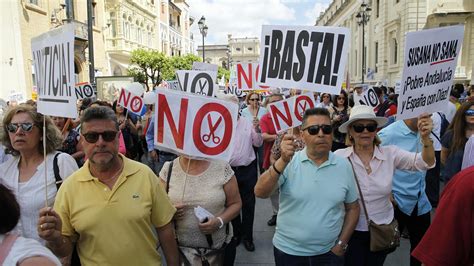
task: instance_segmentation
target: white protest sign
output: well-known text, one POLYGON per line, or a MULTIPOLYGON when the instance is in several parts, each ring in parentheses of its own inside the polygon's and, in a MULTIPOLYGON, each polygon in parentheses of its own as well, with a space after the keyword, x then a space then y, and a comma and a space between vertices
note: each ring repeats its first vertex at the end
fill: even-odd
POLYGON ((370 106, 374 108, 379 105, 379 100, 375 91, 373 87, 371 85, 370 87, 366 85, 367 86, 363 86, 363 89, 361 94, 355 93, 353 94, 354 100, 354 104, 357 105, 366 105, 370 106))
POLYGON ((212 71, 217 72, 218 70, 218 66, 214 64, 205 63, 199 62, 193 62, 192 69, 192 70, 207 71, 212 71))
POLYGON ((349 48, 350 32, 348 28, 334 27, 296 26, 263 26, 262 31, 260 59, 260 74, 258 80, 261 85, 266 85, 274 87, 281 87, 303 89, 328 93, 333 94, 337 94, 340 92, 345 72, 349 48))
POLYGON ((269 105, 268 109, 272 117, 273 123, 277 132, 280 133, 292 128, 296 127, 302 124, 302 120, 304 112, 308 109, 316 107, 316 103, 312 92, 308 92, 300 95, 289 98, 285 100, 276 102, 269 105))
POLYGON ((73 118, 77 117, 76 99, 74 91, 74 24, 68 24, 52 30, 31 39, 31 43, 35 73, 35 79, 38 90, 38 97, 37 108, 38 112, 47 115, 73 118))
POLYGON ((237 123, 238 109, 237 104, 222 100, 199 95, 182 92, 159 89, 157 89, 157 99, 155 111, 155 137, 154 141, 155 145, 165 150, 171 151, 193 157, 205 158, 228 161, 230 158, 233 148, 233 139, 237 123))
POLYGON ((88 98, 92 98, 96 99, 97 98, 97 94, 96 91, 89 82, 83 82, 81 83, 75 84, 75 91, 76 99, 80 100, 81 99, 88 98))
POLYGON ((121 106, 125 108, 129 111, 138 115, 141 115, 144 107, 144 103, 143 98, 128 90, 124 88, 123 87, 120 91, 119 97, 117 103, 121 106))
POLYGON ((259 86, 257 81, 259 74, 259 64, 257 63, 240 63, 236 64, 236 71, 237 87, 241 90, 248 90, 267 89, 270 87, 268 86, 259 86))
POLYGON ((238 88, 235 84, 230 84, 225 87, 224 93, 229 94, 233 94, 237 96, 238 97, 243 97, 247 95, 247 93, 238 88))
POLYGON ((209 96, 214 97, 217 90, 218 90, 218 86, 216 83, 217 76, 217 72, 211 71, 184 70, 177 70, 176 73, 181 90, 190 93, 201 95, 205 95, 209 96))
POLYGON ((161 84, 162 87, 167 88, 172 90, 176 90, 181 91, 180 85, 178 81, 179 80, 169 80, 167 81, 162 81, 161 84))
POLYGON ((25 98, 23 93, 21 92, 15 92, 13 91, 8 97, 8 98, 10 102, 15 101, 18 103, 20 103, 24 102, 25 98))
POLYGON ((418 116, 424 112, 429 113, 446 110, 449 99, 450 91, 454 78, 458 56, 463 42, 464 30, 464 25, 452 26, 407 33, 406 37, 405 54, 403 63, 404 67, 401 82, 401 89, 398 101, 397 116, 397 120, 413 118, 418 116))

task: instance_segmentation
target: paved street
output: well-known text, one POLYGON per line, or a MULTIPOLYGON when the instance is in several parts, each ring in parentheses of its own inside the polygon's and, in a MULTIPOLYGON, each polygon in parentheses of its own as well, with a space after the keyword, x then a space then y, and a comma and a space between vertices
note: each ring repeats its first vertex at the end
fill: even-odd
MULTIPOLYGON (((267 221, 272 214, 270 200, 268 199, 263 200, 261 199, 257 199, 255 215, 254 234, 254 243, 256 247, 256 252, 248 252, 241 244, 237 249, 237 256, 235 265, 249 265, 253 266, 274 265, 272 239, 274 231, 274 227, 267 226, 267 221)), ((388 266, 402 266, 409 265, 409 241, 403 238, 401 245, 397 250, 397 251, 389 255, 385 263, 388 266)))

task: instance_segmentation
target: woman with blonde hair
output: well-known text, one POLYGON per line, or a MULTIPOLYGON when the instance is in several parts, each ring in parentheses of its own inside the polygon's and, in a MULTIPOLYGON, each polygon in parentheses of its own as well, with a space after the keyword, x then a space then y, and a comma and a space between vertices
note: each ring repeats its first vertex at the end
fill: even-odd
POLYGON ((52 206, 57 192, 58 184, 78 169, 77 163, 69 154, 56 152, 62 143, 61 134, 50 118, 38 113, 34 107, 27 105, 19 105, 10 109, 3 119, 3 135, 1 139, 8 152, 14 156, 0 166, 0 182, 4 184, 14 192, 20 204, 21 212, 20 221, 16 229, 23 237, 32 238, 44 243, 39 237, 37 231, 37 223, 40 209, 45 206, 46 197, 48 206, 52 206), (43 154, 43 142, 46 142, 46 158, 43 154), (46 133, 43 137, 43 120, 45 119, 46 133), (54 169, 56 166, 58 170, 56 177, 54 169), (45 182, 45 166, 47 176, 45 182))

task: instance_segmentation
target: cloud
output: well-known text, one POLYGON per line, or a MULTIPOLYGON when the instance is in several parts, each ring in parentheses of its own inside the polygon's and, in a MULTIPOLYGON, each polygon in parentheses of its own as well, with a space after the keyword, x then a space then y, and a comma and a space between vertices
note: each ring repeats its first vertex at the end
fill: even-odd
POLYGON ((330 3, 329 2, 325 2, 319 1, 313 4, 315 5, 310 9, 305 11, 305 16, 308 20, 308 23, 312 25, 314 25, 316 21, 320 15, 320 13, 325 11, 328 7, 330 3))
POLYGON ((211 0, 188 0, 191 15, 195 18, 195 22, 190 29, 194 35, 195 44, 200 44, 202 39, 197 24, 201 16, 205 16, 208 27, 208 35, 206 39, 206 44, 227 44, 227 34, 232 34, 233 37, 256 37, 260 38, 261 30, 261 26, 265 24, 293 24, 296 20, 296 12, 289 2, 296 1, 301 2, 306 0, 211 0))

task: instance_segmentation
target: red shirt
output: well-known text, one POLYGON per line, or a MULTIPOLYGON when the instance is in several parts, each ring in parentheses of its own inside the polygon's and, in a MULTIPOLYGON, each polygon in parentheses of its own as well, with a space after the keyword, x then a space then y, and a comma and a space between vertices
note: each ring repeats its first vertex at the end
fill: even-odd
MULTIPOLYGON (((259 122, 262 133, 266 133, 272 135, 276 135, 276 130, 273 123, 270 113, 266 113, 261 117, 260 122, 259 122)), ((274 143, 274 141, 264 141, 263 145, 264 149, 264 155, 262 168, 267 169, 270 167, 270 160, 271 150, 274 143)))
POLYGON ((427 266, 464 265, 474 265, 474 167, 470 167, 456 174, 445 188, 442 195, 432 223, 425 235, 412 254, 415 257, 427 266))

